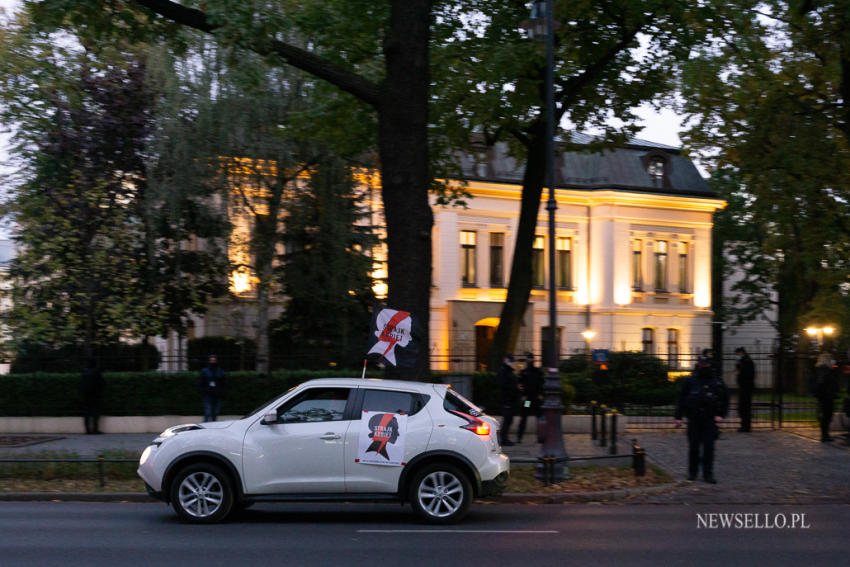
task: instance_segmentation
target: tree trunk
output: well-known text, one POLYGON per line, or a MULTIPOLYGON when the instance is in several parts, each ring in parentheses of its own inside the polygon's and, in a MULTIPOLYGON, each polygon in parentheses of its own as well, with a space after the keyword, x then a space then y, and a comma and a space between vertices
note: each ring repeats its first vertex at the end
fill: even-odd
POLYGON ((545 125, 539 121, 535 126, 527 147, 526 168, 524 172, 519 221, 506 299, 503 306, 491 353, 490 370, 496 369, 505 353, 510 353, 515 349, 523 317, 527 309, 532 285, 532 251, 545 176, 545 125))
POLYGON ((419 379, 428 377, 430 366, 429 353, 430 349, 429 328, 433 217, 428 198, 431 179, 429 166, 428 125, 429 62, 428 55, 431 2, 427 0, 393 0, 389 31, 384 43, 386 62, 386 79, 382 87, 379 115, 379 152, 381 164, 382 193, 387 231, 389 307, 411 312, 421 323, 423 335, 418 366, 413 369, 396 368, 389 370, 388 375, 403 379, 419 379))

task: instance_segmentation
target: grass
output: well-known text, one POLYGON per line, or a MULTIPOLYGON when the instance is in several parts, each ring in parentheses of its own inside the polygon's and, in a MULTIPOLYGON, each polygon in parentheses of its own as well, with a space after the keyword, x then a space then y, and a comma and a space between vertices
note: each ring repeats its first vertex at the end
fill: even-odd
POLYGON ((648 463, 645 477, 636 477, 632 468, 628 465, 618 466, 605 466, 593 465, 570 468, 570 478, 560 483, 552 485, 546 485, 534 477, 535 471, 534 466, 514 466, 511 471, 511 477, 505 489, 506 493, 536 493, 549 494, 611 490, 640 487, 655 486, 672 482, 672 479, 662 468, 648 463))

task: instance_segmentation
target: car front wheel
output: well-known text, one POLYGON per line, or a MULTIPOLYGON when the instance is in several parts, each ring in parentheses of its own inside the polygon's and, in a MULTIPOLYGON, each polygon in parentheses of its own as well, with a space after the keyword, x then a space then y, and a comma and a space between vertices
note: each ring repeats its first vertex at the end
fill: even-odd
POLYGON ((234 495, 230 480, 226 473, 219 467, 213 464, 205 463, 196 463, 181 470, 173 480, 171 492, 171 502, 176 512, 183 520, 193 523, 216 523, 222 521, 231 511, 234 501, 234 495))
POLYGON ((445 524, 457 522, 467 514, 472 498, 472 486, 466 475, 456 466, 449 464, 435 464, 426 466, 415 475, 410 491, 409 497, 413 508, 419 517, 430 523, 445 524))

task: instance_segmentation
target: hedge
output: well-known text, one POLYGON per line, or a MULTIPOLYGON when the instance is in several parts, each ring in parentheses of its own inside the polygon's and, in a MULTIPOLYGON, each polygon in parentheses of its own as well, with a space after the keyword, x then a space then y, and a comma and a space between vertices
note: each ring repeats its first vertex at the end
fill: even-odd
MULTIPOLYGON (((198 386, 198 372, 169 373, 149 372, 105 372, 104 387, 101 415, 198 415, 203 412, 198 386)), ((0 376, 0 416, 81 416, 82 400, 79 386, 81 377, 79 373, 35 373, 31 374, 12 374, 0 376)), ((323 377, 344 377, 359 376, 359 371, 334 370, 330 371, 276 371, 268 375, 252 372, 232 372, 227 374, 229 392, 222 404, 222 413, 243 415, 255 409, 264 403, 306 380, 323 377)), ((381 377, 380 371, 369 371, 367 377, 381 377)))

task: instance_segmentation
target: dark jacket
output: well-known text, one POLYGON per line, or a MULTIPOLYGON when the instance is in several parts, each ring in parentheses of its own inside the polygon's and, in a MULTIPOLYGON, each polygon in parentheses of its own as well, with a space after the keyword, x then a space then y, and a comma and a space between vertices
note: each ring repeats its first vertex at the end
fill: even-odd
POLYGON ((838 370, 837 366, 826 366, 822 365, 815 368, 815 379, 813 387, 813 393, 816 397, 824 399, 836 398, 839 389, 838 378, 838 370))
POLYGON ((754 386, 755 376, 755 367, 751 358, 745 354, 737 363, 738 374, 737 377, 737 384, 739 388, 747 390, 752 390, 754 386))
POLYGON ((199 379, 199 389, 202 395, 211 394, 222 398, 227 392, 227 385, 224 372, 219 366, 211 367, 209 365, 201 369, 199 379))
POLYGON ((540 368, 529 364, 521 371, 519 380, 523 388, 523 392, 526 398, 533 401, 543 392, 544 380, 542 372, 540 368))
POLYGON ((500 401, 503 406, 515 406, 519 397, 518 381, 513 369, 508 365, 503 363, 500 367, 497 373, 497 380, 500 391, 500 401))
POLYGON ((683 382, 674 417, 681 420, 683 415, 690 419, 712 419, 716 416, 726 417, 728 410, 728 392, 723 380, 714 373, 711 367, 699 367, 687 378, 683 382))
POLYGON ((96 401, 100 399, 103 388, 103 378, 100 370, 93 367, 87 367, 82 369, 82 377, 80 385, 81 394, 85 400, 96 401))

